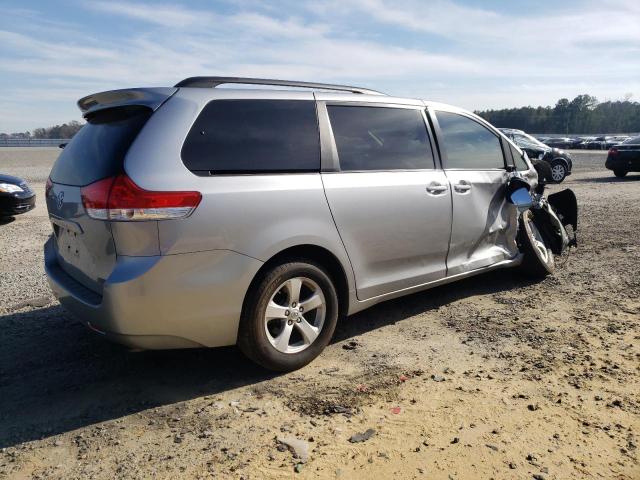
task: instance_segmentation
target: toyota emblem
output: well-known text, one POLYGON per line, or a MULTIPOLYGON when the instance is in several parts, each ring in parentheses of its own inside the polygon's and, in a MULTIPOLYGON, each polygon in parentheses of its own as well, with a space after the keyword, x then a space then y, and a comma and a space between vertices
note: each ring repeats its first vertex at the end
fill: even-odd
POLYGON ((57 198, 57 207, 58 209, 62 209, 62 207, 64 200, 64 191, 62 191, 58 193, 57 198))

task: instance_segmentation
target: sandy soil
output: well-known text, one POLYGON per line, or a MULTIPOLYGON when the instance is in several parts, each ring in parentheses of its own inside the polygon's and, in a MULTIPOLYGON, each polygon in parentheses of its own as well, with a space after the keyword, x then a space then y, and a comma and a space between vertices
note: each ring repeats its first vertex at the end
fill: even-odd
MULTIPOLYGON (((0 477, 7 478, 418 478, 441 479, 488 478, 576 478, 639 479, 638 446, 640 431, 640 206, 640 174, 617 179, 603 167, 603 153, 576 152, 574 174, 562 185, 576 190, 580 206, 579 249, 560 261, 559 272, 542 282, 532 283, 511 270, 499 271, 383 304, 343 321, 326 353, 306 368, 286 375, 272 375, 250 364, 235 348, 160 352, 132 352, 104 341, 69 319, 48 292, 43 271, 41 248, 50 230, 42 200, 37 209, 0 228, 0 477), (300 440, 296 454, 280 441, 300 440)), ((0 149, 0 170, 28 178, 42 199, 45 179, 56 149, 0 149)))

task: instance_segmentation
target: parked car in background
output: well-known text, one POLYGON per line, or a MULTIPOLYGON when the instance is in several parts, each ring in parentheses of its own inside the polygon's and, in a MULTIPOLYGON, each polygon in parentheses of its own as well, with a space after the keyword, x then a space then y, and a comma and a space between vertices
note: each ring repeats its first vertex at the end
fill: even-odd
POLYGON ((521 130, 504 128, 499 129, 518 146, 525 151, 530 158, 546 161, 551 167, 552 178, 555 183, 560 183, 571 173, 572 167, 572 160, 569 153, 557 148, 552 148, 521 130))
POLYGON ((606 137, 602 136, 598 136, 600 137, 595 137, 589 140, 585 145, 585 149, 592 150, 599 150, 603 149, 603 146, 606 140, 606 137))
POLYGON ((35 208, 35 202, 36 196, 29 186, 26 181, 18 177, 0 174, 0 218, 9 217, 27 212, 35 208))
POLYGON ((579 137, 579 141, 574 148, 577 149, 587 149, 587 145, 597 137, 593 136, 585 136, 583 137, 579 137))
POLYGON ((594 138, 586 143, 586 149, 597 150, 607 150, 613 146, 621 143, 629 138, 628 136, 600 136, 594 138))
POLYGON ((630 172, 640 172, 640 136, 629 138, 623 142, 610 148, 608 154, 605 164, 605 168, 612 170, 617 177, 621 178, 626 176, 630 172))
POLYGON ((383 301, 500 267, 519 266, 540 277, 554 271, 553 255, 569 243, 559 219, 549 211, 535 215, 501 199, 513 178, 540 188, 535 168, 515 145, 482 118, 456 107, 409 98, 396 98, 358 87, 243 78, 197 77, 183 80, 174 87, 129 89, 93 94, 77 102, 87 122, 57 158, 48 180, 46 202, 54 233, 44 246, 45 269, 52 289, 62 305, 96 333, 128 345, 150 349, 238 345, 249 358, 272 370, 293 370, 313 360, 329 343, 340 315, 350 315, 383 301), (216 88, 223 84, 261 85, 261 89, 216 88))
POLYGON ((612 146, 621 144, 633 138, 627 135, 621 135, 619 136, 614 136, 612 140, 611 139, 611 144, 607 147, 609 148, 613 147, 612 146))
POLYGON ((547 139, 544 143, 548 146, 552 148, 565 149, 570 147, 573 143, 573 139, 566 137, 557 137, 555 138, 551 138, 547 139))
POLYGON ((583 137, 572 137, 574 138, 570 138, 570 140, 564 148, 569 149, 579 149, 584 139, 583 137))

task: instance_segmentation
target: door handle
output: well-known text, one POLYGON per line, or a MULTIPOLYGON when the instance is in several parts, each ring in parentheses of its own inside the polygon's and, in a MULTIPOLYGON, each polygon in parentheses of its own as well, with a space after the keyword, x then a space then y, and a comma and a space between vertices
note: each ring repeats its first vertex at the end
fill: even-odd
POLYGON ((429 194, 436 195, 443 193, 447 190, 447 186, 434 182, 432 183, 426 187, 426 189, 429 194))
POLYGON ((470 184, 466 181, 463 180, 459 183, 454 185, 454 190, 458 193, 463 193, 467 192, 471 190, 471 184, 470 184))

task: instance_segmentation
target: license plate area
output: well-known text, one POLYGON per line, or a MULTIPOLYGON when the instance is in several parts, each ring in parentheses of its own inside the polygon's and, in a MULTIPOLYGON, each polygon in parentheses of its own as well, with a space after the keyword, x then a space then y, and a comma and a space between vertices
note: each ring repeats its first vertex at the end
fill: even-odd
POLYGON ((54 230, 56 236, 59 254, 63 260, 72 265, 78 267, 80 264, 83 256, 82 251, 82 247, 80 239, 81 235, 69 229, 54 224, 54 230))

